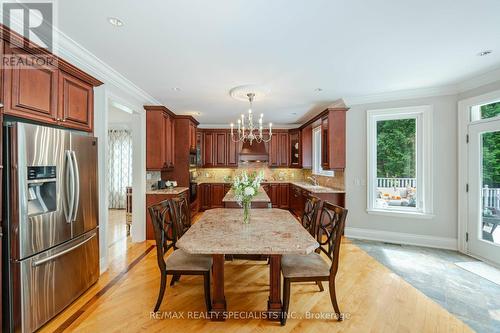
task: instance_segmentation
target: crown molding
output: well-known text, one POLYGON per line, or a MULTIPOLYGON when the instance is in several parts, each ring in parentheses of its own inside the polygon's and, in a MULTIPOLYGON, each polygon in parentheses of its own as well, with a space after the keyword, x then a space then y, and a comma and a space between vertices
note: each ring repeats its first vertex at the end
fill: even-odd
POLYGON ((403 90, 356 96, 344 97, 343 99, 348 106, 382 102, 431 97, 437 96, 456 95, 495 82, 500 81, 500 68, 497 68, 485 73, 472 76, 457 83, 453 84, 434 87, 422 88, 403 90))
POLYGON ((162 104, 158 100, 136 85, 120 73, 77 42, 55 27, 54 32, 57 36, 57 42, 54 46, 54 53, 63 59, 97 77, 102 81, 106 83, 111 84, 136 98, 140 99, 143 104, 162 104))

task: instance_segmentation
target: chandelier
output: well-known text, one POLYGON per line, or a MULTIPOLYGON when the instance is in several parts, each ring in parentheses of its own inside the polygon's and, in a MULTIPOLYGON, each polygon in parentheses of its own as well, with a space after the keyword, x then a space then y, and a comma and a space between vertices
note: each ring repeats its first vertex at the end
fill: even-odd
POLYGON ((254 139, 257 143, 266 142, 270 142, 272 135, 272 123, 269 123, 269 135, 268 139, 264 139, 263 132, 263 115, 261 112, 258 122, 259 123, 258 128, 254 126, 253 118, 252 105, 255 95, 254 93, 249 93, 247 94, 250 106, 248 111, 247 120, 244 114, 241 115, 241 119, 238 119, 237 124, 238 127, 236 133, 234 133, 234 123, 230 123, 231 129, 231 138, 233 142, 240 142, 248 141, 251 146, 254 139))

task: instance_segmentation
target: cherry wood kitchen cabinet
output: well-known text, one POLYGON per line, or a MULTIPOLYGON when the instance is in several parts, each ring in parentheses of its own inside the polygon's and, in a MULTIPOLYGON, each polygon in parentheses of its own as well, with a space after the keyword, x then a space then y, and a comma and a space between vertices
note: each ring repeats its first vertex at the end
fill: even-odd
POLYGON ((289 207, 289 184, 287 183, 280 183, 279 186, 279 208, 286 209, 290 208, 289 207))
POLYGON ((0 37, 6 40, 1 42, 5 56, 3 60, 7 63, 1 69, 3 78, 2 92, 3 114, 50 125, 55 125, 67 128, 92 132, 94 115, 93 104, 93 88, 103 83, 42 48, 37 54, 32 53, 32 48, 37 47, 34 43, 11 31, 7 27, 0 25, 0 37))
POLYGON ((189 125, 189 146, 190 152, 194 153, 196 152, 197 142, 197 137, 196 124, 192 122, 190 122, 189 125))
POLYGON ((210 132, 208 132, 203 133, 203 166, 206 167, 213 167, 214 165, 214 133, 210 132))
POLYGON ((227 166, 226 160, 227 156, 227 147, 228 145, 226 132, 215 132, 214 135, 214 166, 219 167, 223 167, 227 166))
POLYGON ((175 154, 175 131, 174 114, 164 106, 144 106, 146 113, 146 170, 157 171, 166 170, 174 168, 175 154))
POLYGON ((59 121, 63 123, 65 127, 86 131, 92 131, 93 125, 93 101, 94 97, 93 92, 93 86, 63 71, 59 71, 59 121))
POLYGON ((238 165, 238 160, 240 148, 240 146, 239 142, 234 142, 229 132, 227 135, 227 152, 226 165, 229 167, 237 167, 238 165))
POLYGON ((298 128, 289 132, 289 154, 290 152, 289 161, 289 167, 294 168, 302 168, 302 141, 301 132, 298 128))
POLYGON ((203 152, 204 151, 203 146, 203 132, 202 132, 198 130, 196 132, 196 151, 197 157, 196 164, 198 167, 202 167, 204 159, 202 151, 203 152))
POLYGON ((346 120, 346 108, 329 108, 326 114, 321 119, 321 132, 322 130, 321 139, 321 162, 323 170, 345 169, 346 120))
POLYGON ((230 190, 231 186, 230 184, 220 183, 204 183, 199 185, 200 205, 201 210, 205 210, 215 208, 223 208, 224 204, 222 200, 229 190, 230 190))
POLYGON ((301 129, 301 165, 303 169, 312 169, 312 126, 310 125, 306 127, 301 129))
POLYGON ((277 130, 273 132, 271 141, 268 144, 269 161, 268 165, 271 167, 289 167, 289 135, 287 131, 281 131, 277 130))

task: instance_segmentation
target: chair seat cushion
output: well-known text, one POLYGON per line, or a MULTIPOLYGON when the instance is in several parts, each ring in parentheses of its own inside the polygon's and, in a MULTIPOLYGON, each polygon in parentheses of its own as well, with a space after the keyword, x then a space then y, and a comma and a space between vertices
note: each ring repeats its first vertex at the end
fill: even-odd
POLYGON ((308 255, 283 255, 281 260, 282 272, 283 276, 287 278, 304 277, 311 277, 330 276, 330 265, 322 258, 320 254, 316 253, 312 253, 308 255))
POLYGON ((212 264, 212 257, 208 255, 190 254, 180 249, 177 249, 166 258, 166 270, 191 271, 210 271, 212 264))

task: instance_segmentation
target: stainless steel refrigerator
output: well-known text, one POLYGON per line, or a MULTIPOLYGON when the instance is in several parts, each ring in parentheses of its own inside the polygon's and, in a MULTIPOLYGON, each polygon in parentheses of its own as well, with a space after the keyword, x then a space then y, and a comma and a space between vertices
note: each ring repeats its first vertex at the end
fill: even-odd
POLYGON ((98 223, 97 139, 84 133, 18 122, 6 121, 4 125, 4 164, 5 216, 4 234, 8 237, 4 247, 4 266, 7 270, 4 275, 4 319, 8 325, 3 328, 15 332, 33 332, 57 314, 97 281, 99 274, 98 223))

